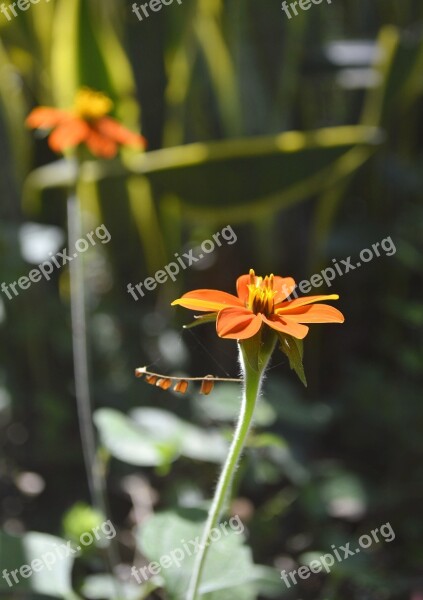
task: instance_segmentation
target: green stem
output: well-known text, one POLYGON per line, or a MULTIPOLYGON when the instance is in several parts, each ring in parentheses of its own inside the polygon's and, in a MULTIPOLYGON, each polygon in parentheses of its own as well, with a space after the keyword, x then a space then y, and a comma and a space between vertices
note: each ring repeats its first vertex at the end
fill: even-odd
MULTIPOLYGON (((95 507, 105 516, 106 508, 104 498, 104 486, 96 451, 96 445, 95 434, 92 422, 92 402, 90 390, 88 360, 86 312, 85 299, 85 286, 83 265, 81 255, 72 261, 69 266, 70 282, 70 296, 75 385, 75 393, 85 467, 92 500, 95 507)), ((70 252, 72 252, 78 240, 82 238, 81 215, 80 201, 74 189, 68 196, 67 205, 68 229, 68 240, 70 252)))
POLYGON ((203 532, 199 552, 196 556, 193 571, 189 585, 186 600, 197 600, 198 590, 203 572, 209 547, 209 537, 212 530, 217 524, 223 509, 233 478, 238 463, 243 450, 250 427, 256 404, 260 391, 262 378, 273 348, 262 358, 260 367, 257 371, 251 367, 248 359, 246 347, 239 343, 240 357, 244 378, 244 385, 241 409, 233 439, 229 452, 221 473, 203 532))
MULTIPOLYGON (((85 281, 82 257, 78 256, 69 264, 70 284, 70 295, 75 386, 76 405, 80 431, 84 462, 92 501, 94 506, 106 520, 108 512, 107 500, 101 462, 96 451, 96 439, 92 416, 93 410, 90 386, 87 333, 87 320, 85 298, 85 281)), ((69 250, 72 254, 78 241, 82 236, 81 209, 80 199, 76 187, 68 191, 67 207, 68 227, 68 240, 69 250)), ((119 557, 115 551, 114 540, 112 540, 106 551, 106 558, 111 573, 113 574, 115 565, 119 564, 119 557)), ((121 596, 120 585, 114 580, 115 593, 117 597, 121 596)))

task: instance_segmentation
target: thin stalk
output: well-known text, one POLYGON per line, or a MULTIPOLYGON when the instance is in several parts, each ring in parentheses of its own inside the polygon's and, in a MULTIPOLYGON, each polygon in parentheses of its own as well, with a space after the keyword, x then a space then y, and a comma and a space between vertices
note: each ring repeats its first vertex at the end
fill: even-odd
POLYGON ((239 346, 240 354, 240 360, 244 376, 244 384, 241 408, 236 428, 229 452, 221 473, 203 532, 199 552, 196 556, 193 571, 189 585, 186 600, 196 600, 209 548, 209 538, 211 530, 217 525, 230 489, 236 468, 243 450, 253 417, 254 411, 259 394, 264 371, 271 353, 266 358, 261 369, 257 371, 250 367, 246 352, 241 342, 239 346))
MULTIPOLYGON (((89 381, 88 356, 86 326, 85 291, 83 264, 81 257, 76 257, 69 263, 70 281, 70 296, 75 389, 79 425, 82 444, 84 461, 90 492, 94 505, 106 516, 106 507, 104 497, 104 486, 99 463, 97 458, 95 434, 92 421, 92 406, 89 381)), ((75 193, 69 193, 67 203, 68 239, 70 253, 78 240, 82 237, 80 208, 78 199, 75 193)))
MULTIPOLYGON (((93 505, 101 514, 105 520, 108 514, 108 509, 101 462, 96 451, 96 439, 92 416, 93 410, 90 390, 86 316, 84 272, 82 257, 72 257, 69 267, 70 275, 70 294, 73 354, 76 404, 83 454, 86 473, 93 505)), ((74 189, 68 193, 67 206, 68 241, 70 255, 82 235, 80 201, 74 189)), ((106 550, 106 561, 111 574, 115 573, 113 568, 120 562, 112 539, 106 550)), ((116 597, 121 597, 120 584, 113 578, 116 597)))

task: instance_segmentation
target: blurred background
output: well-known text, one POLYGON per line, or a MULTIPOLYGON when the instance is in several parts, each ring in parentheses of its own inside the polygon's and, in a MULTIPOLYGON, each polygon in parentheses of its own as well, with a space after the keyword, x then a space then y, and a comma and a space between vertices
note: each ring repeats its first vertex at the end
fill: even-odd
MULTIPOLYGON (((129 0, 42 0, 26 9, 0 14, 0 282, 14 282, 67 245, 66 193, 74 178, 66 162, 49 150, 46 138, 25 129, 24 120, 34 105, 69 107, 80 85, 103 91, 114 100, 114 116, 149 140, 145 156, 125 150, 113 161, 86 160, 77 181, 85 234, 104 223, 112 239, 93 246, 79 258, 84 268, 93 421, 108 509, 117 537, 84 549, 81 556, 64 558, 51 572, 38 573, 12 587, 0 578, 2 598, 183 598, 177 584, 179 571, 171 569, 139 586, 129 572, 132 565, 142 566, 189 537, 189 522, 201 520, 225 453, 240 399, 237 384, 219 384, 207 398, 192 384, 186 396, 147 385, 134 377, 134 368, 145 365, 163 374, 238 376, 236 344, 216 337, 213 325, 183 331, 191 315, 169 304, 184 291, 205 287, 234 292, 235 278, 252 267, 260 274, 277 273, 300 281, 352 255, 355 265, 361 251, 389 237, 397 252, 381 255, 310 293, 340 293, 339 307, 347 317, 344 326, 314 327, 304 343, 308 388, 302 387, 282 353, 275 353, 246 453, 236 476, 230 510, 246 524, 233 553, 243 558, 235 576, 216 562, 222 585, 202 596, 208 600, 272 598, 331 600, 421 600, 423 596, 423 421, 422 390, 423 144, 423 6, 419 0, 346 0, 312 6, 289 20, 278 0, 182 0, 139 20, 129 0), (278 576, 332 550, 388 522, 396 540, 379 542, 357 556, 334 565, 330 574, 316 574, 289 590, 278 576), (183 254, 228 226, 236 233, 236 244, 224 244, 170 281, 136 300, 127 290, 183 254), (247 584, 242 576, 255 562, 255 575, 247 584)), ((75 403, 69 273, 67 264, 11 300, 0 292, 0 571, 29 563, 55 540, 74 540, 106 519, 90 497, 75 403)))

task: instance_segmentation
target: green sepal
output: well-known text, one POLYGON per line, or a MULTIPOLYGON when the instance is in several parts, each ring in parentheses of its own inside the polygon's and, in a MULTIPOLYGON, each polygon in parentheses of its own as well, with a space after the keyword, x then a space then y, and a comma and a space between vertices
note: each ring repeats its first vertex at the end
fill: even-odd
POLYGON ((187 325, 182 326, 185 329, 190 329, 203 324, 216 321, 217 315, 217 313, 206 313, 208 314, 197 316, 195 316, 195 321, 187 325))
POLYGON ((286 334, 278 333, 280 344, 280 349, 288 358, 291 369, 295 371, 302 383, 307 387, 307 382, 303 365, 303 341, 286 334))
POLYGON ((261 333, 259 330, 253 337, 240 341, 240 344, 244 351, 244 356, 248 362, 250 368, 257 372, 259 369, 258 360, 260 344, 261 337, 261 333))
POLYGON ((267 327, 262 327, 254 336, 240 342, 244 350, 244 355, 245 355, 250 367, 257 372, 261 372, 267 364, 270 356, 274 349, 277 338, 274 331, 267 327))

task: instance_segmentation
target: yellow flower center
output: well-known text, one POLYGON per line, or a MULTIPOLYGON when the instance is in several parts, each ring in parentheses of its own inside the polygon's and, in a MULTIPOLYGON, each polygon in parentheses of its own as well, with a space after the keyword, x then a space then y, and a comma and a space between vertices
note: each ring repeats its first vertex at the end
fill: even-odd
POLYGON ((113 102, 107 96, 100 92, 94 91, 88 88, 81 88, 76 94, 73 109, 77 116, 85 120, 93 120, 101 118, 108 114, 111 110, 113 106, 113 102))
POLYGON ((274 313, 274 298, 278 292, 273 289, 274 283, 274 275, 267 276, 263 279, 262 277, 257 277, 253 269, 250 269, 249 276, 250 274, 250 282, 248 286, 249 293, 248 304, 249 309, 256 314, 262 313, 267 317, 274 313))

